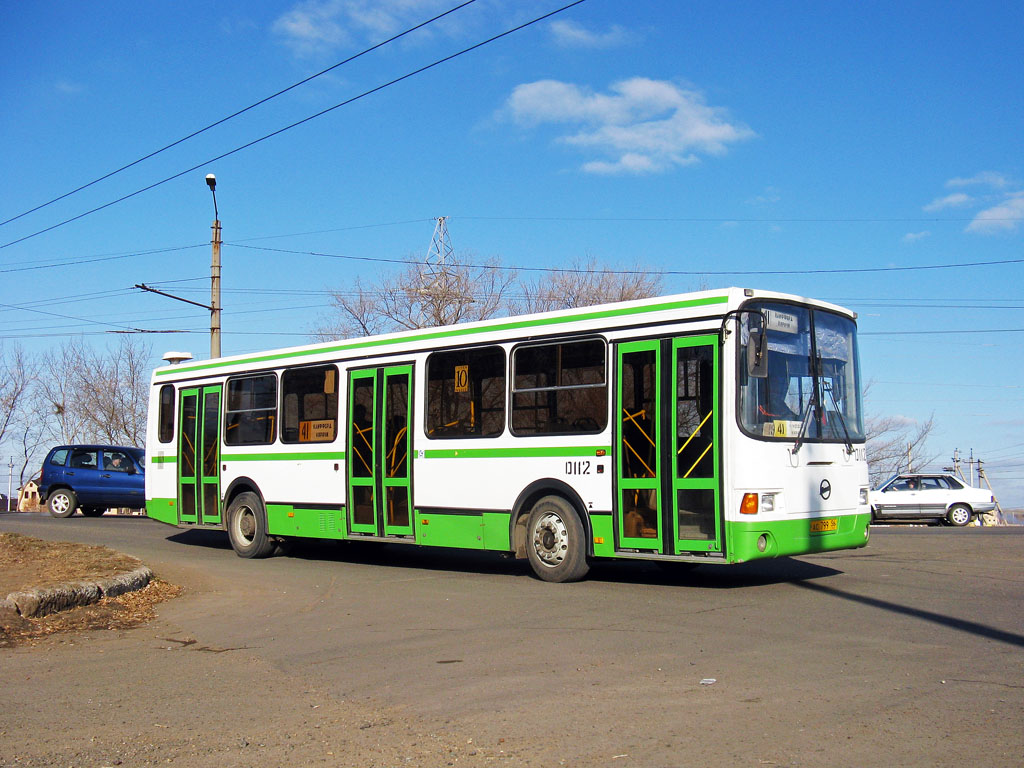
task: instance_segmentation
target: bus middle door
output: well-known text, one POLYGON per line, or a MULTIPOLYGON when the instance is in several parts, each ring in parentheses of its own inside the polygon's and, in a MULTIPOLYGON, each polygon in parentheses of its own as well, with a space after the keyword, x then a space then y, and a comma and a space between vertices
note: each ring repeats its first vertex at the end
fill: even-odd
POLYGON ((399 365, 350 372, 348 386, 348 432, 346 445, 348 530, 360 536, 405 538, 413 535, 411 482, 412 478, 411 435, 412 365, 399 365))
POLYGON ((719 419, 715 412, 718 399, 718 348, 716 336, 693 336, 620 343, 617 348, 616 424, 615 433, 616 467, 616 548, 620 551, 644 552, 654 555, 683 555, 693 552, 721 552, 721 535, 719 505, 719 419))
POLYGON ((222 385, 212 385, 181 390, 179 404, 178 506, 179 522, 215 525, 221 522, 220 485, 220 410, 222 385))

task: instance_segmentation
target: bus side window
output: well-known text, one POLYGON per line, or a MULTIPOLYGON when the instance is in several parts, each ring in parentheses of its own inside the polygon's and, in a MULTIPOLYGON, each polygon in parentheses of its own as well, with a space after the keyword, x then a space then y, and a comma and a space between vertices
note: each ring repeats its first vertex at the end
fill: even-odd
POLYGON ((286 370, 281 377, 282 404, 281 441, 285 443, 313 443, 333 441, 337 434, 338 404, 338 391, 335 383, 338 379, 337 368, 333 365, 319 365, 286 370))
POLYGON ((428 437, 439 438, 494 437, 503 433, 505 420, 505 351, 500 347, 479 348, 432 353, 427 362, 426 425, 428 437))
POLYGON ((243 377, 228 380, 225 416, 224 442, 229 445, 253 445, 273 443, 275 436, 277 405, 277 383, 276 374, 271 374, 243 377))

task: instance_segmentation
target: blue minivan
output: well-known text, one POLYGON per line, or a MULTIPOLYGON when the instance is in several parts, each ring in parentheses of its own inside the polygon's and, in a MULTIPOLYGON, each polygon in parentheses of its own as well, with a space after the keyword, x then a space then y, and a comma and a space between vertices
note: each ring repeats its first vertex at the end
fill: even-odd
POLYGON ((64 445, 51 449, 44 462, 39 483, 40 499, 46 502, 51 515, 62 518, 71 516, 80 507, 84 516, 100 516, 109 508, 126 508, 139 509, 145 506, 144 452, 141 448, 101 445, 64 445))

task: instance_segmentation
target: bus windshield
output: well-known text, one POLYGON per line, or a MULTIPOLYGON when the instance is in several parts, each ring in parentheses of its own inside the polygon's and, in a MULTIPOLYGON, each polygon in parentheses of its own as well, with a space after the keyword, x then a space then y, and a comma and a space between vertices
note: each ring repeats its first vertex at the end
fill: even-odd
POLYGON ((864 437, 855 323, 848 318, 824 310, 771 302, 759 302, 747 306, 742 313, 739 365, 739 422, 744 431, 755 437, 804 442, 862 442, 864 437))

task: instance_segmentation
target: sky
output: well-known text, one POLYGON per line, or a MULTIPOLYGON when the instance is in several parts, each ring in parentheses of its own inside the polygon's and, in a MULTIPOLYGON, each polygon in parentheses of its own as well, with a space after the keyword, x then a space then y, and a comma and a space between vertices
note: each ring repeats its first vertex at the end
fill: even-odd
POLYGON ((137 336, 152 345, 154 366, 168 349, 209 355, 209 312, 133 287, 142 283, 200 303, 209 302, 211 195, 203 177, 216 173, 218 214, 223 228, 223 354, 302 344, 330 311, 328 294, 426 257, 437 217, 444 216, 457 258, 524 267, 567 266, 576 259, 664 273, 665 293, 739 285, 825 299, 857 311, 868 412, 916 424, 935 418, 927 449, 935 467, 948 465, 954 451, 980 458, 1003 506, 1024 506, 1024 6, 1017 2, 689 2, 588 0, 529 25, 570 0, 479 0, 179 143, 174 143, 459 5, 459 0, 307 0, 303 2, 25 3, 0 1, 0 253, 0 344, 40 354, 76 338, 100 347, 116 344, 121 330, 181 331, 137 336))

